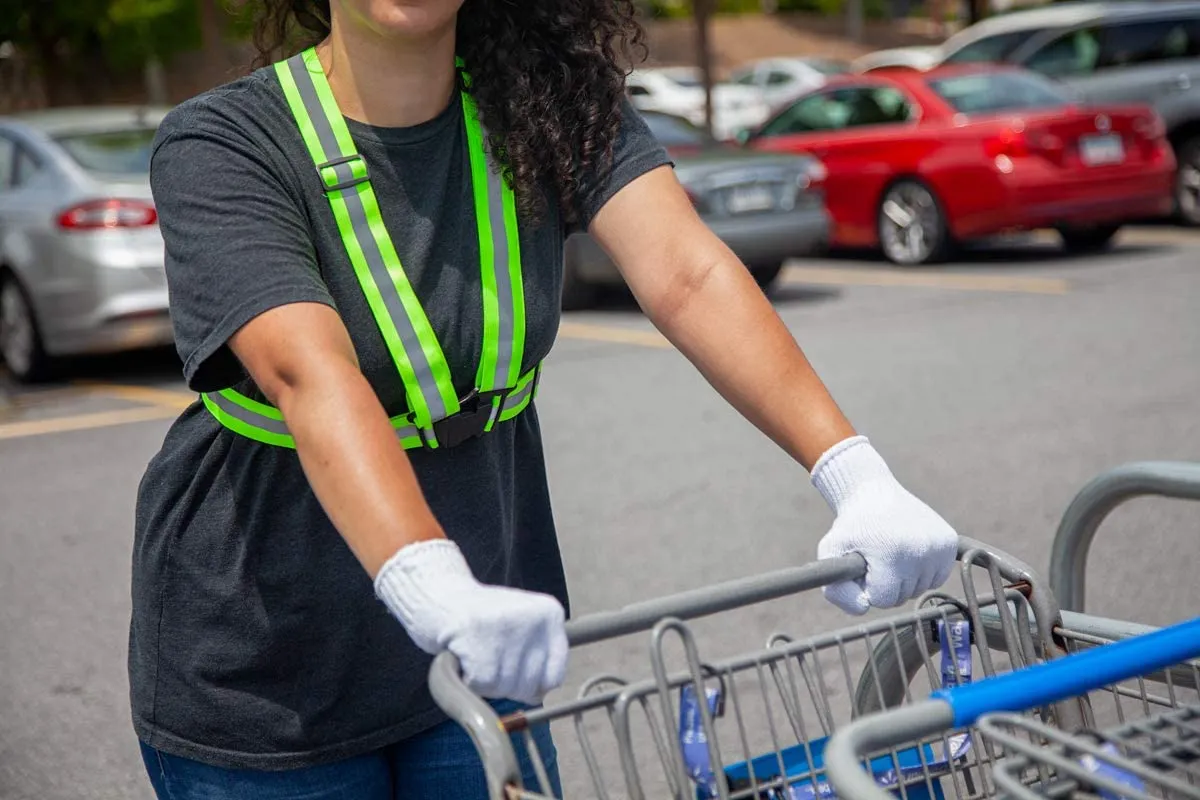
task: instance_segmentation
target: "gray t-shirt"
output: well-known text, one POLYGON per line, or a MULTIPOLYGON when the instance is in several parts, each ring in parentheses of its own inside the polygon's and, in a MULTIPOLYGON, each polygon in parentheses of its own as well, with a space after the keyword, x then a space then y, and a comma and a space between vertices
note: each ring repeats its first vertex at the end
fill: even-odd
MULTIPOLYGON (((418 649, 374 595, 371 580, 329 521, 310 488, 294 451, 259 443, 225 429, 197 402, 174 423, 140 483, 136 513, 129 664, 134 725, 142 741, 168 752, 223 766, 276 769, 309 765, 350 757, 401 740, 443 721, 425 688, 429 657, 418 649)), ((272 70, 263 70, 189 101, 167 114, 155 143, 151 179, 166 246, 166 266, 176 340, 189 386, 198 392, 228 388, 262 398, 226 345, 230 335, 255 316, 281 304, 308 301, 334 306, 348 327, 364 372, 390 416, 406 411, 403 387, 350 263, 319 179, 272 70)), ((460 395, 471 389, 480 355, 482 320, 478 242, 461 104, 455 96, 437 118, 415 127, 390 130, 347 121, 368 167, 393 243, 444 350, 460 395)), ((481 581, 550 593, 566 604, 567 594, 551 510, 536 408, 532 405, 517 417, 454 449, 408 452, 433 511, 481 581)), ((527 321, 523 373, 547 355, 557 332, 565 226, 551 204, 540 223, 519 228, 527 321)), ((612 168, 586 182, 585 223, 624 184, 669 160, 641 119, 626 106, 612 168)))

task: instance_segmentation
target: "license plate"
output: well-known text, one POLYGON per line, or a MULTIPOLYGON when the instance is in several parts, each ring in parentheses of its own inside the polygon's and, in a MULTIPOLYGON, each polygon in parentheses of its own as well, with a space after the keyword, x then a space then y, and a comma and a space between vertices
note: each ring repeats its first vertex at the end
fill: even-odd
POLYGON ((775 193, 767 186, 746 186, 734 187, 727 195, 727 209, 732 214, 750 213, 771 210, 776 207, 775 193))
POLYGON ((1115 134, 1087 135, 1080 138, 1080 154, 1082 162, 1090 166, 1118 163, 1122 162, 1125 156, 1123 142, 1120 136, 1115 134))

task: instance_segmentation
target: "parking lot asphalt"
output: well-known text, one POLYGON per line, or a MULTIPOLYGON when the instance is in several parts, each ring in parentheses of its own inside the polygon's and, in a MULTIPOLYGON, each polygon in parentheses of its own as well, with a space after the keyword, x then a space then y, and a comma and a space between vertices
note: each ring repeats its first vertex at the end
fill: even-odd
MULTIPOLYGON (((1074 493, 1094 474, 1136 460, 1200 460, 1200 235, 1161 227, 1128 231, 1110 254, 1068 259, 1039 237, 990 245, 938 269, 899 271, 873 259, 845 257, 795 261, 774 294, 775 305, 852 420, 871 438, 903 483, 941 512, 961 532, 1001 547, 1044 570, 1055 525, 1074 493)), ((0 420, 0 796, 8 800, 149 799, 128 717, 124 663, 133 500, 139 478, 173 416, 189 402, 172 353, 140 354, 74 364, 70 380, 17 392, 0 420)), ((576 615, 811 559, 831 519, 804 472, 731 411, 625 298, 612 297, 596 309, 566 315, 538 399, 557 518, 576 615)), ((1161 625, 1200 611, 1200 505, 1146 498, 1118 509, 1103 526, 1089 564, 1089 611, 1161 625)), ((788 600, 696 625, 707 653, 756 648, 776 629, 802 636, 849 623, 816 597, 788 600)), ((599 668, 646 674, 644 638, 631 637, 573 655, 571 684, 599 668)))

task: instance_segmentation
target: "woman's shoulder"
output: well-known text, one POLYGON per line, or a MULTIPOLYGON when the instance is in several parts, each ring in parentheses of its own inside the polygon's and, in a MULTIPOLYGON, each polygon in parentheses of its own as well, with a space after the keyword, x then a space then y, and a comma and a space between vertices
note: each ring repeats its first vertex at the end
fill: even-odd
POLYGON ((250 73, 186 99, 168 111, 160 122, 154 149, 171 139, 183 137, 199 137, 224 140, 235 145, 256 145, 262 149, 277 143, 281 125, 290 122, 283 94, 270 68, 260 68, 250 73))

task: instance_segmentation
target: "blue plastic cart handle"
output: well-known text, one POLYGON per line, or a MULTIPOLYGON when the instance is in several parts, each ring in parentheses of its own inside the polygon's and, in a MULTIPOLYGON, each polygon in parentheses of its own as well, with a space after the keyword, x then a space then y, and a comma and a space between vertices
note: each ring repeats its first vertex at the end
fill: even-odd
POLYGON ((967 685, 934 691, 932 697, 947 702, 953 710, 955 727, 971 725, 983 714, 1000 711, 1021 711, 1056 702, 1174 665, 1200 656, 1200 617, 1190 621, 1163 628, 1153 632, 1108 644, 967 685))

